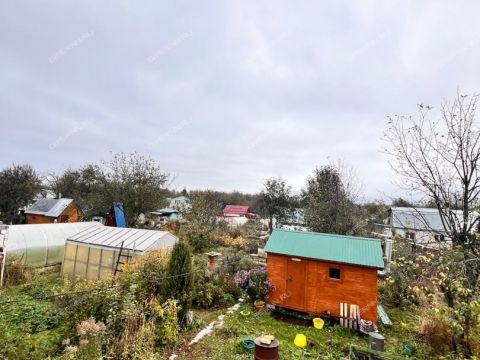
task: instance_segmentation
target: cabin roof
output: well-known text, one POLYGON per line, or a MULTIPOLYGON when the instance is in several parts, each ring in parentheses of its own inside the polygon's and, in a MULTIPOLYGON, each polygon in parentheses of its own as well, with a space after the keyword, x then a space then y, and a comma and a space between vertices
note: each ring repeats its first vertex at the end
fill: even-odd
POLYGON ((179 213, 179 211, 173 208, 164 208, 154 211, 152 211, 151 214, 156 215, 161 215, 167 213, 179 213))
POLYGON ((248 206, 238 205, 226 205, 223 211, 225 215, 226 214, 243 215, 247 215, 249 211, 249 207, 248 206))
POLYGON ((264 249, 267 253, 271 253, 292 256, 343 263, 382 269, 384 264, 381 245, 381 241, 376 239, 350 236, 309 232, 295 231, 276 229, 270 236, 264 249))
POLYGON ((73 199, 65 198, 56 199, 52 198, 41 198, 36 201, 32 206, 25 210, 25 214, 44 215, 42 216, 53 217, 55 218, 61 215, 66 208, 73 202, 73 199))

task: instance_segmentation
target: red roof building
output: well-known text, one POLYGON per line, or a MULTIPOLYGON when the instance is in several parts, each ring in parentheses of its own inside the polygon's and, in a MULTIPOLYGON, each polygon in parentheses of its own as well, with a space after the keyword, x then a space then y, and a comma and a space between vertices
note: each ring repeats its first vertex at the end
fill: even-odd
POLYGON ((228 205, 224 208, 223 212, 223 216, 226 217, 248 217, 249 215, 249 208, 248 206, 236 205, 228 205))

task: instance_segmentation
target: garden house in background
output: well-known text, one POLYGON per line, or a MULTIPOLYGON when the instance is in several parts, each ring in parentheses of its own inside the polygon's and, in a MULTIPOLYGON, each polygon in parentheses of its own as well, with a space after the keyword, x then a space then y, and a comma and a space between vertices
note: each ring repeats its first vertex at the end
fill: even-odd
POLYGON ((157 222, 161 224, 164 224, 170 221, 178 221, 182 219, 181 215, 178 210, 177 210, 173 208, 165 208, 154 211, 153 210, 150 214, 157 218, 157 222))
POLYGON ((119 262, 127 262, 131 257, 140 256, 151 250, 158 249, 163 249, 168 250, 178 241, 176 237, 168 232, 128 228, 119 228, 104 226, 95 228, 91 228, 69 237, 66 242, 65 246, 64 259, 62 266, 62 274, 70 276, 75 276, 83 278, 94 279, 106 278, 112 275, 115 271, 119 262))
POLYGON ((241 205, 226 205, 223 211, 223 220, 233 226, 240 226, 244 224, 249 220, 255 219, 256 215, 249 212, 249 207, 241 205))
MULTIPOLYGON (((407 240, 412 246, 426 248, 436 249, 441 244, 450 244, 451 240, 444 228, 441 215, 438 209, 434 208, 404 207, 393 207, 389 209, 389 215, 384 224, 375 224, 373 235, 384 238, 393 238, 396 234, 407 240)), ((478 212, 473 211, 469 213, 469 223, 473 222, 476 218, 480 216, 478 212)), ((459 219, 463 219, 463 212, 460 210, 452 210, 452 214, 459 219)), ((449 219, 445 219, 447 223, 449 219)))
POLYGON ((73 199, 63 198, 56 199, 52 198, 40 198, 31 206, 25 210, 26 222, 28 224, 62 223, 76 222, 80 221, 80 212, 78 207, 74 204, 73 199))
POLYGON ((281 230, 277 229, 273 231, 264 249, 267 254, 267 270, 268 276, 275 286, 275 290, 269 294, 268 303, 275 306, 321 315, 340 316, 340 304, 345 303, 353 305, 358 305, 361 310, 361 318, 376 323, 377 319, 378 271, 384 267, 382 255, 381 241, 376 239, 307 232, 281 230))
POLYGON ((168 207, 179 211, 180 213, 188 211, 192 208, 191 207, 189 200, 186 196, 179 196, 177 197, 172 198, 168 198, 165 200, 169 203, 168 207))

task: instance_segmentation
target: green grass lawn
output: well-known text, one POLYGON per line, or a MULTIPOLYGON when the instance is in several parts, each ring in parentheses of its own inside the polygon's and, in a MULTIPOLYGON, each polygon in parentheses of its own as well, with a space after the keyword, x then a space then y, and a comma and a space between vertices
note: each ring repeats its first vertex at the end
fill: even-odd
MULTIPOLYGON (((250 309, 249 305, 244 305, 236 314, 226 315, 224 327, 218 329, 210 336, 205 338, 198 344, 180 354, 178 359, 206 359, 210 360, 237 359, 251 359, 253 354, 245 352, 241 347, 240 340, 245 337, 255 337, 265 334, 271 334, 280 341, 280 358, 287 359, 301 359, 305 358, 320 359, 339 359, 347 357, 350 344, 364 347, 368 347, 368 338, 353 331, 336 325, 324 326, 323 330, 317 330, 312 326, 294 325, 275 318, 268 312, 261 314, 252 313, 249 317, 245 317, 240 314, 241 309, 250 309), (298 348, 292 343, 297 333, 305 334, 311 345, 304 350, 298 348)), ((388 328, 380 327, 379 331, 386 337, 386 351, 392 354, 403 356, 403 348, 407 343, 414 348, 414 355, 410 358, 427 359, 435 358, 429 351, 428 347, 422 343, 415 329, 419 319, 418 315, 414 309, 404 311, 396 310, 387 310, 394 324, 393 326, 388 328)))
POLYGON ((0 359, 43 359, 56 354, 61 345, 62 340, 66 337, 65 333, 68 329, 64 325, 64 320, 68 315, 63 309, 59 309, 51 299, 43 299, 44 296, 50 295, 62 288, 63 279, 59 274, 58 268, 52 268, 36 277, 28 284, 15 286, 8 286, 0 291, 0 301, 18 301, 17 303, 3 304, 0 308, 0 345, 0 359))

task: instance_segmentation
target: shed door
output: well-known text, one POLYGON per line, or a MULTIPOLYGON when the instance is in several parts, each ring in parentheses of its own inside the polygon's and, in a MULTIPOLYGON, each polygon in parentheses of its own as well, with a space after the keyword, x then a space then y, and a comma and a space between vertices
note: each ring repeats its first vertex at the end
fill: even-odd
POLYGON ((305 297, 305 269, 306 261, 296 258, 289 258, 287 261, 287 272, 286 287, 287 291, 286 298, 286 304, 295 308, 300 309, 304 309, 305 297))

